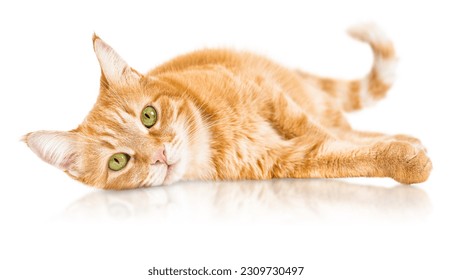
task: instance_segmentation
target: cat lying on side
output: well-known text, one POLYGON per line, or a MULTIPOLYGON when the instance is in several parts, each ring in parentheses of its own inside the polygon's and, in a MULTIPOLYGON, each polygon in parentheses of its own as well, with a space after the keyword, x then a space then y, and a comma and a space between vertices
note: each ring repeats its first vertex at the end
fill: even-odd
POLYGON ((24 135, 24 141, 40 158, 64 171, 73 178, 86 184, 105 189, 127 189, 173 183, 180 180, 227 180, 289 178, 389 177, 404 184, 424 182, 428 177, 432 166, 425 149, 417 139, 406 135, 387 135, 353 130, 346 119, 345 112, 358 110, 383 98, 393 82, 393 73, 396 62, 393 44, 375 25, 367 24, 351 28, 349 32, 354 38, 369 43, 374 53, 374 63, 369 74, 360 80, 343 81, 324 78, 296 70, 288 69, 270 60, 252 53, 227 50, 201 50, 178 57, 143 75, 132 68, 107 44, 97 36, 93 35, 93 46, 101 68, 100 93, 94 108, 76 129, 69 131, 38 131, 24 135))

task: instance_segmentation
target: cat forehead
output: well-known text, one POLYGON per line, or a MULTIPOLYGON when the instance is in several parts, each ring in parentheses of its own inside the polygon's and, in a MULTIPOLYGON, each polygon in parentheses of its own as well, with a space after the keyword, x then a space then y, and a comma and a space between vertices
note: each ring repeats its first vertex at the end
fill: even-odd
POLYGON ((126 104, 120 104, 115 103, 109 104, 96 104, 94 107, 77 129, 78 132, 95 142, 100 141, 99 138, 107 137, 112 138, 119 137, 132 138, 138 135, 145 135, 149 133, 149 130, 142 124, 141 115, 144 109, 149 106, 155 107, 159 114, 158 118, 159 120, 154 127, 154 130, 161 128, 162 119, 167 119, 162 117, 162 109, 164 113, 174 112, 172 111, 173 106, 169 106, 170 102, 166 102, 162 99, 156 100, 149 98, 143 98, 143 100, 139 102, 129 102, 126 104), (165 106, 165 110, 161 108, 165 106))

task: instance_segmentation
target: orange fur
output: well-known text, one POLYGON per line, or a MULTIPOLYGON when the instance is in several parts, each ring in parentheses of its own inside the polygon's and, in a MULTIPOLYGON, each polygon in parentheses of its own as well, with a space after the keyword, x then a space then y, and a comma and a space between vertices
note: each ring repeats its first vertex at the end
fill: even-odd
POLYGON ((393 45, 375 26, 365 25, 349 30, 352 36, 370 44, 374 52, 375 62, 369 74, 361 80, 344 81, 319 77, 300 71, 290 70, 256 54, 226 50, 202 50, 178 57, 144 75, 129 67, 119 55, 96 35, 93 36, 93 46, 102 69, 100 93, 95 106, 79 127, 70 132, 40 131, 26 135, 25 140, 33 151, 45 161, 65 171, 72 177, 86 184, 107 189, 127 189, 150 185, 169 184, 178 180, 220 180, 289 178, 370 177, 390 177, 402 183, 418 183, 427 179, 431 169, 431 163, 418 139, 403 135, 389 136, 381 134, 353 131, 347 121, 344 112, 359 109, 384 97, 392 82, 390 73, 396 60, 393 45), (108 170, 109 156, 119 152, 128 154, 131 158, 125 168, 119 171, 108 170), (148 129, 140 121, 141 111, 147 106, 152 106, 157 110, 158 119, 155 125, 148 129), (163 150, 165 162, 154 160, 156 152, 163 150))

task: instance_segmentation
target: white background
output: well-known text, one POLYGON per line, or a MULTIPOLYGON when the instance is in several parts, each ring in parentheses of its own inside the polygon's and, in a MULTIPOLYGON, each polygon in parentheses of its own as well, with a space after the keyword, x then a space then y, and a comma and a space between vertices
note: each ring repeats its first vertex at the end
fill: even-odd
MULTIPOLYGON (((302 276, 275 277, 271 279, 452 279, 450 266, 451 246, 450 124, 452 46, 450 9, 445 1, 378 1, 125 1, 121 2, 75 1, 1 1, 0 6, 0 44, 1 144, 0 233, 1 279, 180 279, 187 277, 147 277, 147 269, 154 267, 191 267, 228 268, 239 271, 241 266, 306 266, 302 276), (353 125, 364 130, 411 134, 420 137, 429 150, 434 166, 430 179, 425 183, 410 187, 399 186, 390 179, 330 180, 291 180, 271 182, 207 183, 184 183, 173 186, 125 192, 108 192, 92 189, 72 180, 63 173, 39 160, 19 139, 26 132, 43 129, 75 129, 96 101, 100 71, 91 44, 91 36, 94 31, 117 50, 134 68, 144 72, 178 54, 205 47, 229 47, 256 51, 284 64, 325 75, 344 78, 360 77, 368 71, 372 60, 370 48, 346 37, 344 30, 350 25, 362 21, 376 21, 394 40, 400 59, 398 80, 387 98, 375 107, 349 116, 353 125)), ((250 276, 233 276, 246 279, 250 276)))

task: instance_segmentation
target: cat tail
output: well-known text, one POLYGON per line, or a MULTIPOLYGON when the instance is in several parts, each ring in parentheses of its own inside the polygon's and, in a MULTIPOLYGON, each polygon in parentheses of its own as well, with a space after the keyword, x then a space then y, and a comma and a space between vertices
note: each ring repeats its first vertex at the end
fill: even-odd
POLYGON ((363 78, 359 80, 349 80, 349 81, 324 78, 300 71, 299 74, 307 81, 312 83, 338 99, 345 111, 355 111, 374 104, 377 101, 385 97, 387 92, 392 85, 395 79, 395 72, 397 65, 397 59, 394 47, 391 41, 382 31, 379 27, 372 23, 367 23, 353 26, 347 30, 351 37, 369 44, 373 50, 374 59, 371 71, 363 78))

